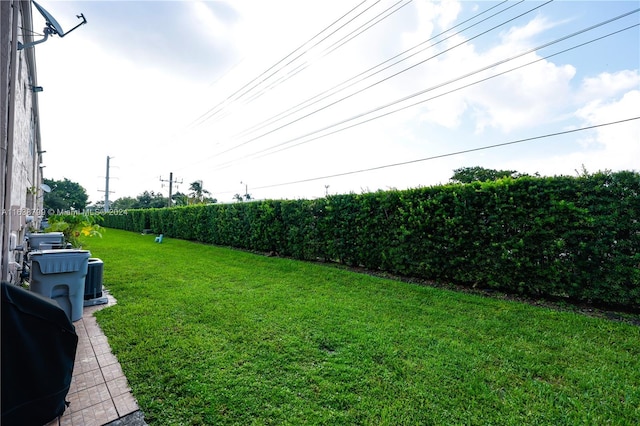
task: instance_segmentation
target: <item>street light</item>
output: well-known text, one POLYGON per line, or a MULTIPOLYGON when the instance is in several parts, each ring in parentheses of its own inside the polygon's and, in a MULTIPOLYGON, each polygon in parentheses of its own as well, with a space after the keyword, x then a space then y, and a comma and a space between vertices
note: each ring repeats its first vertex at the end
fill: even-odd
POLYGON ((244 184, 245 186, 245 199, 248 200, 248 184, 241 181, 240 183, 241 185, 244 184))

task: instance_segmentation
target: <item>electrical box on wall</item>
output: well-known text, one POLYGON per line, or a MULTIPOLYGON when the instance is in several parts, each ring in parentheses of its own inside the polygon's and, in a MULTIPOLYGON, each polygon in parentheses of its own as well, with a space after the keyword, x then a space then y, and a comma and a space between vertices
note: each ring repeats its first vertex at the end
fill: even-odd
POLYGON ((13 251, 16 250, 18 237, 16 233, 12 232, 11 234, 10 232, 9 245, 9 251, 13 251))

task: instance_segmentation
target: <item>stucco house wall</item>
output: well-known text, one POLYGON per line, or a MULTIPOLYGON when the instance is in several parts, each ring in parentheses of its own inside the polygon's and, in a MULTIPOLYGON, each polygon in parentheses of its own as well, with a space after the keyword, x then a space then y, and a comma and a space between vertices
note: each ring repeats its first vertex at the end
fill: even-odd
POLYGON ((0 98, 2 102, 0 123, 2 156, 0 160, 0 200, 2 204, 2 222, 1 279, 16 283, 19 281, 19 272, 24 254, 19 248, 23 245, 26 233, 31 229, 37 229, 42 209, 42 171, 40 167, 41 147, 39 123, 38 93, 32 89, 38 85, 34 47, 17 50, 17 42, 26 43, 32 41, 33 28, 32 21, 32 1, 0 1, 0 58, 2 58, 2 68, 0 72, 0 98))

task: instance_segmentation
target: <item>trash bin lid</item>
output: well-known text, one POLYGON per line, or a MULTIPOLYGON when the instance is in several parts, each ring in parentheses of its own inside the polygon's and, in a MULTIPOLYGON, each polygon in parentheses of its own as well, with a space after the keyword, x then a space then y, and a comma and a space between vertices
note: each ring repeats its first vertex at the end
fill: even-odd
POLYGON ((64 237, 64 236, 63 232, 51 232, 47 233, 31 233, 27 234, 27 238, 33 239, 42 238, 57 238, 64 237))
POLYGON ((51 274, 58 273, 75 272, 87 267, 87 263, 91 252, 86 250, 68 249, 63 249, 59 250, 45 250, 31 253, 31 261, 38 264, 42 274, 51 274))
POLYGON ((39 247, 40 244, 45 243, 60 243, 60 244, 64 242, 64 234, 61 232, 52 232, 50 233, 35 233, 27 234, 26 238, 29 240, 29 244, 35 247, 39 247))

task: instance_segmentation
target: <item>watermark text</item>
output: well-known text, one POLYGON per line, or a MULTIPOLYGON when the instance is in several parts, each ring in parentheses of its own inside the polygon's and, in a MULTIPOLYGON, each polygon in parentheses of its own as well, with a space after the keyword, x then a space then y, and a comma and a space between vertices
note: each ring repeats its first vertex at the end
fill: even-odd
POLYGON ((111 215, 127 215, 128 213, 126 209, 113 209, 106 212, 103 210, 69 210, 45 208, 34 209, 30 208, 13 208, 9 209, 2 209, 2 215, 15 216, 27 216, 42 217, 54 215, 83 215, 88 216, 111 215))

